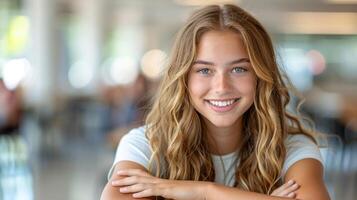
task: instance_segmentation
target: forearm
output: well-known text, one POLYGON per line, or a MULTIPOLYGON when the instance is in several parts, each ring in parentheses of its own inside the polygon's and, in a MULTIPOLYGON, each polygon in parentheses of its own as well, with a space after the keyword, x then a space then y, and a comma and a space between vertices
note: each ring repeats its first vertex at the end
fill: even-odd
POLYGON ((219 199, 230 200, 248 200, 246 199, 253 200, 287 200, 287 199, 291 200, 291 198, 276 197, 258 193, 245 191, 235 188, 225 186, 213 183, 207 185, 207 187, 206 191, 207 191, 205 200, 215 200, 219 199))
MULTIPOLYGON (((100 200, 137 200, 139 199, 137 198, 132 197, 132 194, 128 194, 120 193, 118 187, 114 187, 108 182, 105 187, 101 195, 101 196, 100 200)), ((139 200, 151 200, 155 198, 153 198, 140 198, 139 200)))

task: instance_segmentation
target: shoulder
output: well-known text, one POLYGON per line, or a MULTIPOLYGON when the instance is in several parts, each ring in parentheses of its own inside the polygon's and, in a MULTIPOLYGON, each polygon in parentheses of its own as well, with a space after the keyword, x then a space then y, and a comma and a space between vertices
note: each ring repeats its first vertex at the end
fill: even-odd
POLYGON ((288 170, 285 177, 285 182, 292 180, 296 181, 300 185, 299 189, 295 192, 296 194, 296 199, 310 199, 329 200, 330 198, 323 179, 323 165, 316 159, 307 158, 307 159, 300 160, 292 165, 288 170))
POLYGON ((132 129, 125 135, 122 137, 145 137, 146 139, 145 134, 146 130, 146 126, 143 126, 139 127, 132 129))
POLYGON ((308 158, 311 158, 316 160, 323 164, 322 156, 318 147, 314 142, 312 139, 305 135, 301 134, 289 134, 285 141, 286 151, 286 156, 282 172, 283 177, 291 166, 298 161, 308 158))
POLYGON ((319 148, 310 137, 302 134, 296 135, 289 135, 286 141, 286 145, 287 153, 285 162, 283 167, 283 171, 282 178, 284 183, 290 180, 294 180, 301 186, 296 192, 296 199, 330 199, 323 180, 323 160, 319 148))
POLYGON ((291 148, 299 146, 314 145, 316 145, 313 140, 309 137, 303 134, 288 134, 287 138, 285 140, 285 144, 287 148, 291 148))
POLYGON ((144 126, 140 127, 133 129, 123 136, 119 143, 117 151, 117 154, 120 149, 126 150, 123 153, 130 150, 135 152, 138 153, 144 152, 147 153, 150 151, 148 138, 146 136, 146 128, 147 127, 144 126))
POLYGON ((114 168, 115 164, 121 161, 131 161, 136 163, 139 164, 147 169, 149 169, 149 162, 152 154, 148 140, 145 133, 146 129, 145 126, 144 126, 137 128, 133 129, 123 136, 118 145, 116 152, 114 161, 109 173, 109 177, 110 177, 114 168))
POLYGON ((142 127, 135 128, 131 130, 126 134, 124 135, 120 141, 120 146, 123 143, 132 141, 143 142, 148 142, 148 140, 145 133, 146 133, 146 126, 140 126, 142 127))

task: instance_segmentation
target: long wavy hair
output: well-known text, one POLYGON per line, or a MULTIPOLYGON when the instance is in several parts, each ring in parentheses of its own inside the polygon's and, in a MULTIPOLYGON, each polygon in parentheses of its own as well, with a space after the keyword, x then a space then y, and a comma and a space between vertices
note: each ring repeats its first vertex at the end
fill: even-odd
POLYGON ((156 175, 160 177, 175 180, 214 181, 215 177, 214 167, 205 133, 205 126, 199 113, 194 109, 189 97, 187 85, 188 73, 193 63, 196 59, 198 44, 202 35, 208 31, 215 30, 228 30, 240 34, 257 78, 256 95, 253 104, 243 116, 243 129, 244 137, 241 149, 239 153, 240 163, 236 170, 236 187, 245 190, 269 194, 278 186, 282 169, 286 154, 286 149, 284 142, 288 134, 303 134, 308 136, 316 142, 312 129, 304 128, 301 118, 294 114, 288 112, 286 108, 290 100, 289 90, 284 77, 279 70, 271 39, 261 24, 247 12, 235 5, 212 5, 196 10, 178 34, 160 86, 150 111, 146 119, 147 128, 146 135, 149 139, 152 155, 150 162, 151 169, 156 168, 156 175))

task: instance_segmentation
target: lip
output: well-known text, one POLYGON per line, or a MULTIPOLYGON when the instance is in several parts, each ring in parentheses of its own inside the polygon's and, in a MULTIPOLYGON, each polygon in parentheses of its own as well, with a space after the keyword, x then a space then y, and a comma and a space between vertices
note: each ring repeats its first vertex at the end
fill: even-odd
POLYGON ((205 100, 205 101, 212 110, 216 112, 222 113, 231 111, 237 104, 240 100, 240 98, 232 98, 230 99, 220 100, 214 99, 216 100, 209 99, 211 100, 205 100), (222 107, 215 106, 208 102, 211 101, 227 101, 232 100, 234 99, 238 99, 235 102, 230 105, 222 107))
POLYGON ((241 98, 228 98, 226 99, 204 99, 207 101, 227 101, 239 99, 238 100, 241 98))

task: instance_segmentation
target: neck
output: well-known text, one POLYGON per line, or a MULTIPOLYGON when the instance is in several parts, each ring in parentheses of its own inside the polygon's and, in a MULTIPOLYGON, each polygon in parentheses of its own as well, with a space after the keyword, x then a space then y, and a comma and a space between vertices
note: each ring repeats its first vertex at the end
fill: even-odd
POLYGON ((217 127, 211 123, 206 121, 206 124, 208 140, 211 151, 212 154, 219 155, 223 155, 231 153, 237 150, 240 146, 243 138, 242 133, 242 119, 239 119, 235 124, 229 127, 217 127))

